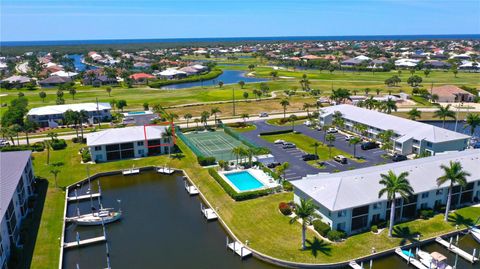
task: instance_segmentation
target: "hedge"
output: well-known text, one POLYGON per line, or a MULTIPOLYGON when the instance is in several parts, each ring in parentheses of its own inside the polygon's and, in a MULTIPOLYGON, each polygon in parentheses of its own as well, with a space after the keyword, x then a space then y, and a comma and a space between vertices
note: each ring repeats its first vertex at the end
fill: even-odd
POLYGON ((197 158, 198 162, 201 166, 206 166, 213 165, 217 162, 216 161, 215 157, 208 157, 198 156, 197 158))
POLYGON ((209 72, 205 74, 198 75, 194 75, 183 79, 175 80, 158 80, 149 82, 149 87, 154 88, 160 88, 160 87, 169 85, 185 83, 202 81, 210 80, 215 78, 219 76, 223 73, 223 71, 219 69, 214 69, 209 72))
POLYGON ((65 140, 63 139, 56 139, 52 141, 51 140, 50 144, 53 150, 59 150, 63 149, 67 147, 67 144, 65 140))
POLYGON ((37 142, 31 145, 24 145, 14 146, 14 145, 2 147, 0 149, 1 152, 20 151, 24 151, 29 150, 39 152, 43 151, 45 148, 45 147, 44 143, 40 142, 37 142))
POLYGON ((271 131, 269 132, 262 132, 259 134, 260 136, 273 135, 281 134, 290 133, 292 132, 292 129, 288 129, 286 130, 271 131))
POLYGON ((314 228, 320 235, 324 237, 329 233, 331 229, 330 226, 319 219, 317 219, 312 222, 314 228))
POLYGON ((214 168, 209 168, 208 171, 211 176, 218 182, 228 195, 229 194, 234 200, 239 201, 241 201, 255 198, 267 195, 270 193, 270 190, 265 190, 251 191, 238 193, 226 182, 224 180, 218 173, 214 168))
POLYGON ((336 230, 330 230, 327 234, 327 238, 331 241, 332 241, 336 242, 341 240, 342 239, 346 238, 346 233, 342 231, 336 230))

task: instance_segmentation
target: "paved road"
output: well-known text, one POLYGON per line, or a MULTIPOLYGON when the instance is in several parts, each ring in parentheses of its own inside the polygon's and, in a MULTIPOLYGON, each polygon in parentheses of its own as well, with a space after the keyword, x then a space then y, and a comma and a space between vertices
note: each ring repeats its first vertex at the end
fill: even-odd
MULTIPOLYGON (((360 163, 350 160, 349 160, 347 164, 341 164, 332 160, 326 161, 326 165, 324 169, 319 169, 311 166, 302 160, 301 157, 304 153, 298 149, 282 149, 281 145, 277 145, 268 142, 261 138, 258 133, 290 129, 290 127, 269 125, 263 120, 253 122, 257 127, 257 129, 249 132, 242 133, 242 135, 250 140, 259 146, 268 148, 275 157, 276 161, 281 162, 289 162, 290 167, 287 171, 286 176, 287 180, 296 180, 310 174, 317 174, 321 172, 330 173, 336 170, 342 171, 351 169, 371 166, 379 163, 390 162, 380 156, 386 152, 380 149, 374 149, 366 151, 361 150, 359 146, 357 146, 357 156, 364 158, 366 162, 360 163)), ((323 142, 324 136, 323 132, 311 129, 304 125, 299 125, 294 128, 303 134, 323 142)), ((338 133, 334 135, 337 137, 334 147, 353 155, 353 146, 349 145, 343 134, 338 133)))

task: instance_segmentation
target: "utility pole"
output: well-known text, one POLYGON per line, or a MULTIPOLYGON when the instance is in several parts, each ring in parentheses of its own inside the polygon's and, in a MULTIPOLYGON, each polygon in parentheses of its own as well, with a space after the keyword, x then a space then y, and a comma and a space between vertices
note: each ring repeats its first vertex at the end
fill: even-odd
POLYGON ((235 105, 235 90, 233 86, 232 88, 232 92, 233 108, 233 116, 237 115, 236 114, 235 105))

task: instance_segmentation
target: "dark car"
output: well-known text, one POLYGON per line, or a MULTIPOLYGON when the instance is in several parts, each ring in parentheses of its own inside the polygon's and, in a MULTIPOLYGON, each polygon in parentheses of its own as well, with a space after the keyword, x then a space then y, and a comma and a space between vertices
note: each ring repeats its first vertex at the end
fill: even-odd
POLYGON ((303 161, 317 160, 319 159, 318 155, 312 154, 307 154, 302 156, 303 161))
POLYGON ((378 144, 375 142, 368 141, 370 142, 365 142, 361 144, 361 149, 364 150, 368 150, 376 148, 378 148, 378 144))
POLYGON ((394 162, 398 162, 403 161, 409 159, 404 155, 398 154, 394 154, 392 158, 393 163, 394 162))
POLYGON ((266 166, 269 168, 274 168, 282 164, 278 162, 273 162, 271 163, 270 163, 266 166))

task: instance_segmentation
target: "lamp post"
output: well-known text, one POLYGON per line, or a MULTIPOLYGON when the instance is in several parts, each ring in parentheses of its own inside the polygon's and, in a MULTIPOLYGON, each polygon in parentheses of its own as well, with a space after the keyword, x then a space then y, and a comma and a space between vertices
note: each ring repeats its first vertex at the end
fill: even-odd
POLYGON ((236 88, 232 87, 232 93, 233 109, 233 116, 237 115, 236 114, 235 105, 235 89, 236 88))

